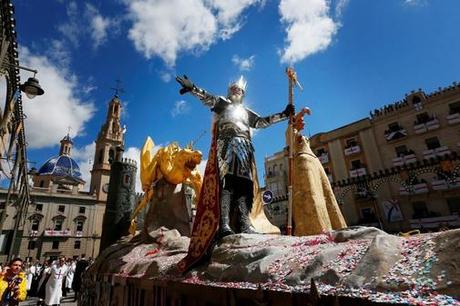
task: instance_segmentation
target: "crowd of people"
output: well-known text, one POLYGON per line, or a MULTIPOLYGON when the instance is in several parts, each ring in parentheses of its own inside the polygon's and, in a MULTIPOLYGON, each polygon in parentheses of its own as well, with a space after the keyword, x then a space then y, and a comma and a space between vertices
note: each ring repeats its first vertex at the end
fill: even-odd
POLYGON ((37 260, 35 263, 29 262, 24 262, 21 258, 16 258, 11 261, 4 267, 0 266, 0 306, 15 306, 28 297, 38 297, 37 305, 44 305, 48 306, 55 305, 60 305, 61 298, 67 296, 72 289, 74 293, 74 300, 76 300, 80 294, 82 274, 91 263, 92 259, 87 260, 85 257, 78 259, 65 258, 63 255, 56 260, 46 260, 41 263, 37 260))

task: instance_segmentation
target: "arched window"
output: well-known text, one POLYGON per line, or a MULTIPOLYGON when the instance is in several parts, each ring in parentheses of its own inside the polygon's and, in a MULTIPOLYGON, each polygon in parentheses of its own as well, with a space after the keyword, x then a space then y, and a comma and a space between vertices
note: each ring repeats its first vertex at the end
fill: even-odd
POLYGON ((110 164, 114 161, 115 157, 115 152, 113 148, 112 147, 109 151, 109 160, 108 160, 110 164))
POLYGON ((419 96, 415 96, 412 98, 412 102, 413 104, 417 104, 421 103, 421 98, 419 96))
POLYGON ((31 222, 31 230, 34 231, 38 231, 39 229, 40 220, 36 219, 32 219, 31 222))
POLYGON ((103 163, 104 157, 104 149, 100 149, 99 154, 98 160, 99 164, 103 163))
POLYGON ((61 231, 63 226, 63 221, 65 220, 60 218, 59 219, 55 219, 54 222, 54 230, 57 231, 61 231))
POLYGON ((80 231, 79 232, 83 231, 84 220, 83 222, 83 220, 79 220, 77 221, 76 222, 76 231, 80 231))

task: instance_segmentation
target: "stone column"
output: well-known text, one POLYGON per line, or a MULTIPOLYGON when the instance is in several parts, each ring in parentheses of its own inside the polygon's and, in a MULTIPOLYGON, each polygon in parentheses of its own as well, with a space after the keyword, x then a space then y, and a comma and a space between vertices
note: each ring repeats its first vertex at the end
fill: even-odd
POLYGON ((107 202, 103 222, 100 251, 113 244, 122 237, 128 235, 131 215, 134 208, 136 195, 135 190, 135 186, 137 166, 135 161, 128 159, 123 159, 120 161, 114 161, 111 166, 110 178, 108 190, 107 202))

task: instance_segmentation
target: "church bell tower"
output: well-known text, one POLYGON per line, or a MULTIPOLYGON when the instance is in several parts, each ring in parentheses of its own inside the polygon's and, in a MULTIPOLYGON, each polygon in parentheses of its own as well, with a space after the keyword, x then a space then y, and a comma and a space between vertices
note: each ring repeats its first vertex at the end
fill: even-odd
POLYGON ((108 186, 110 177, 110 171, 112 162, 118 159, 123 152, 124 142, 124 129, 120 123, 121 110, 122 106, 119 96, 116 93, 109 103, 108 111, 105 123, 103 125, 100 130, 96 142, 94 160, 91 172, 91 179, 90 192, 95 193, 98 201, 103 202, 107 201, 108 186))

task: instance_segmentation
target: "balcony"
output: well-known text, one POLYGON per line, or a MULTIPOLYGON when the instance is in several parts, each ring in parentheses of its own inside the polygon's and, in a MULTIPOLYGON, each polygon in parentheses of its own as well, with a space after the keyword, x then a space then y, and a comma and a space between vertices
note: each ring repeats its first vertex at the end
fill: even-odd
POLYGON ((361 151, 360 147, 359 145, 356 145, 349 147, 344 150, 344 154, 347 156, 354 154, 360 153, 361 151))
POLYGON ((410 220, 411 228, 417 229, 428 228, 438 228, 442 226, 460 227, 460 216, 458 215, 448 215, 450 216, 434 217, 429 217, 417 219, 412 219, 410 220))
POLYGON ((349 171, 350 177, 351 178, 362 176, 364 176, 368 173, 367 172, 366 168, 363 167, 361 168, 354 169, 349 171))
POLYGON ((460 123, 460 113, 454 113, 447 115, 446 119, 447 119, 449 125, 452 125, 460 123))
POLYGON ((399 166, 406 165, 417 162, 417 159, 415 154, 408 154, 403 156, 394 158, 393 161, 393 166, 399 166))
POLYGON ((32 237, 38 237, 38 231, 36 230, 32 230, 29 232, 29 236, 32 237))
POLYGON ((397 140, 398 139, 403 138, 407 136, 407 130, 401 127, 396 127, 398 128, 393 128, 389 130, 385 131, 384 135, 387 141, 397 140))
POLYGON ((450 154, 451 152, 448 147, 449 146, 443 146, 436 148, 423 151, 423 158, 426 159, 434 158, 437 156, 442 157, 442 156, 450 154))
POLYGON ((44 236, 47 237, 69 237, 71 236, 71 232, 69 229, 63 230, 54 230, 48 229, 44 231, 44 236))
POLYGON ((437 190, 439 191, 451 189, 460 188, 460 178, 456 178, 454 182, 449 181, 444 179, 436 179, 431 182, 431 185, 433 190, 437 190))
POLYGON ((318 158, 322 164, 325 164, 329 162, 329 160, 328 153, 324 153, 319 156, 318 157, 318 158))
POLYGON ((414 130, 416 134, 422 134, 429 131, 437 129, 440 127, 439 121, 437 118, 433 118, 425 122, 419 123, 416 122, 414 125, 414 130))
POLYGON ((83 237, 83 231, 76 231, 75 236, 78 237, 83 237))
POLYGON ((414 185, 402 186, 400 188, 400 195, 406 195, 421 194, 428 193, 429 190, 428 185, 427 183, 419 183, 414 185))

